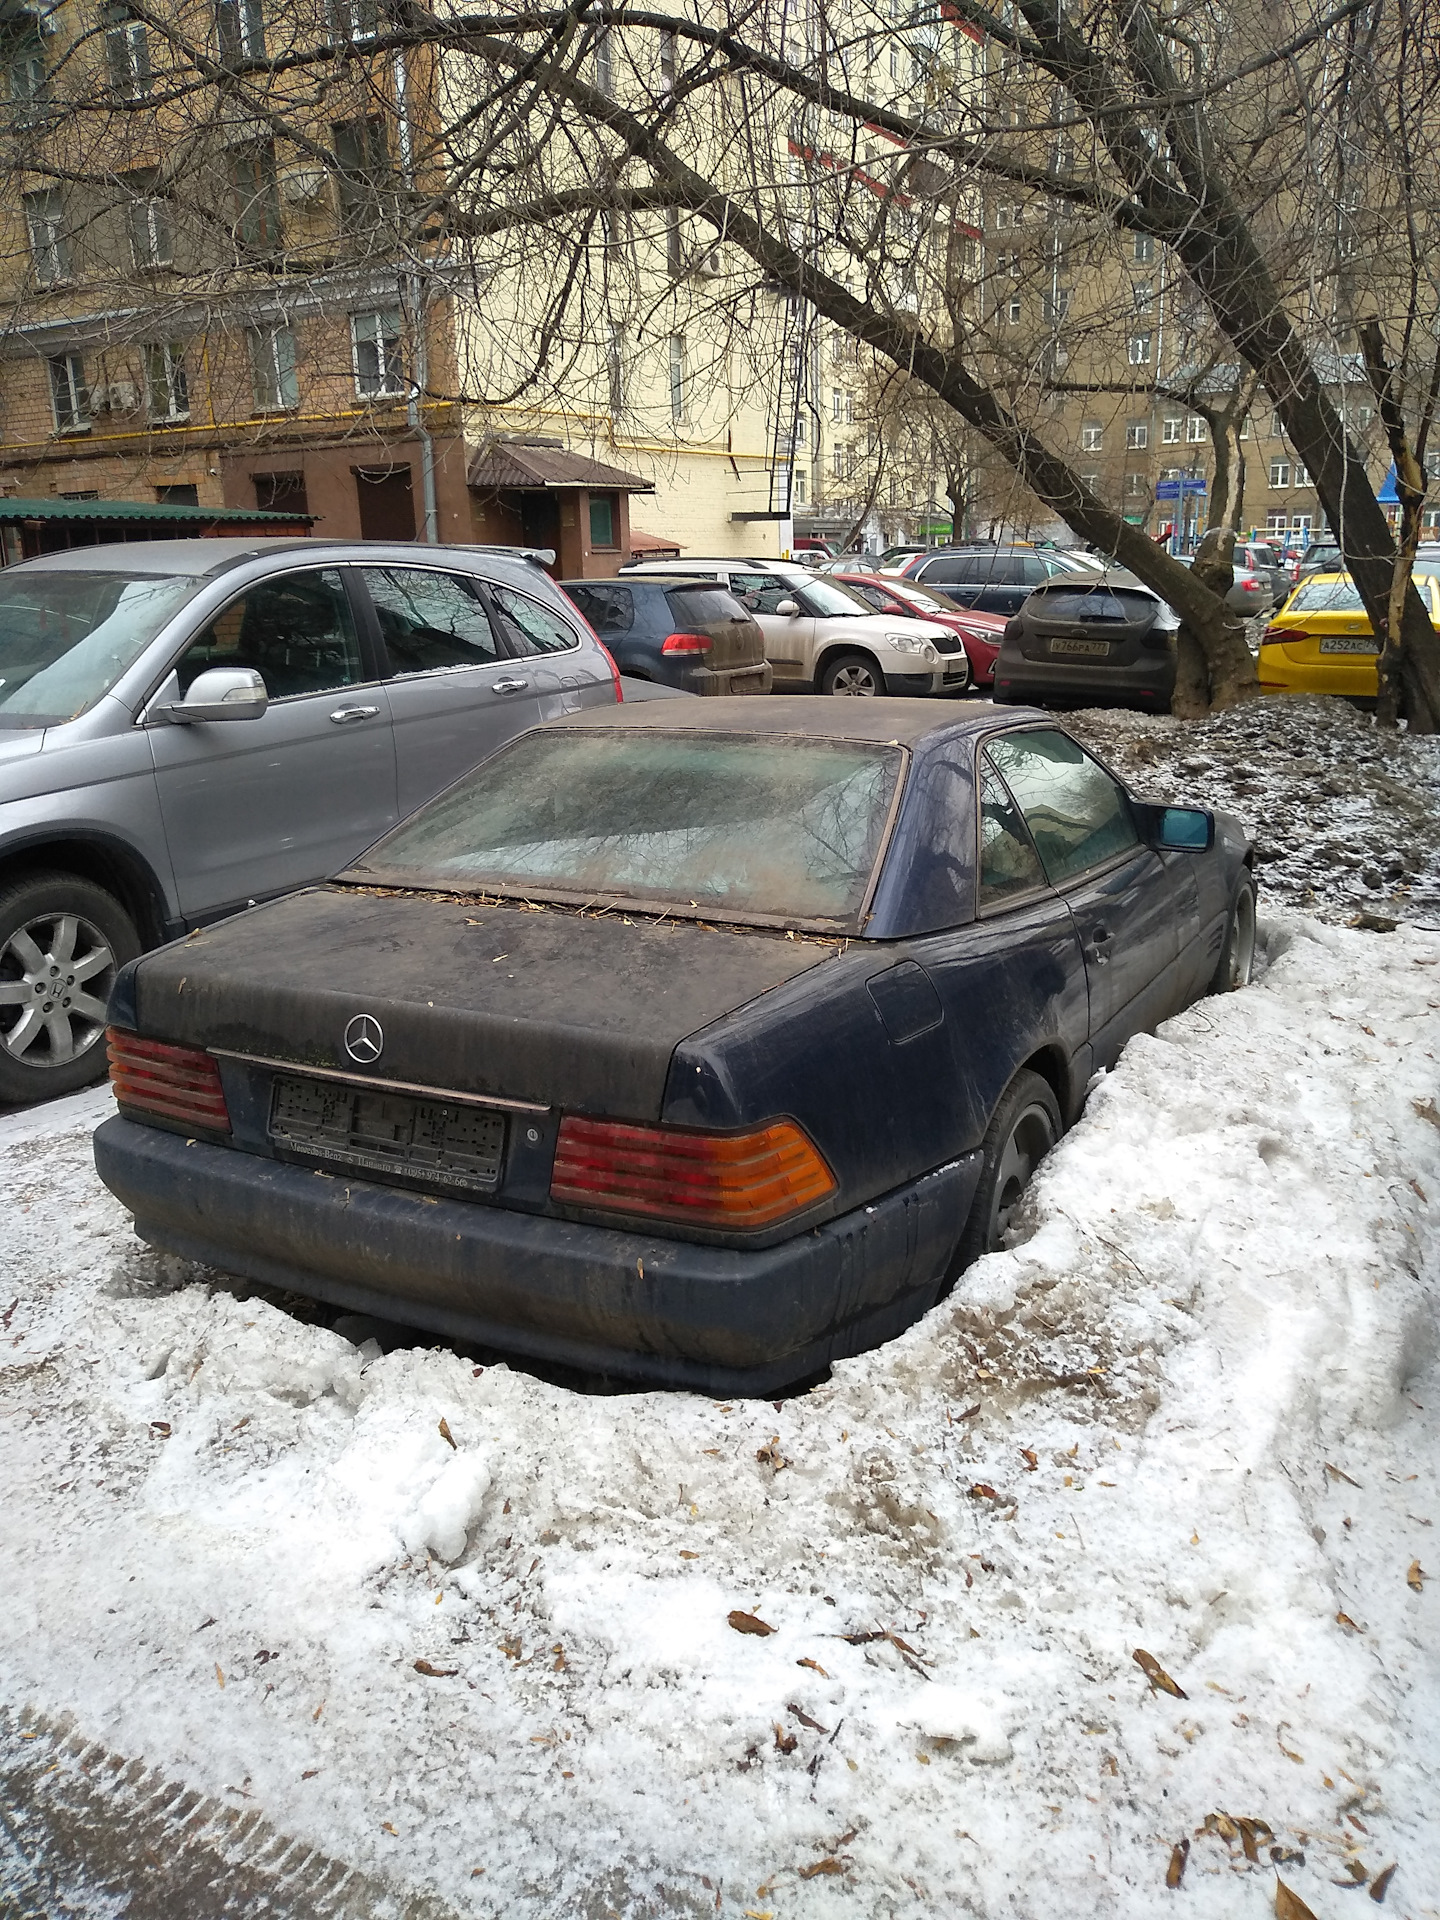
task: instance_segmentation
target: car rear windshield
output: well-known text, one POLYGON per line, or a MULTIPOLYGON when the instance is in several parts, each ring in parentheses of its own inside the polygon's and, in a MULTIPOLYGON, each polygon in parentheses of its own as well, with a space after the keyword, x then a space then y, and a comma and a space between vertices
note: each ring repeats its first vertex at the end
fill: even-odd
POLYGON ((748 618, 746 610, 729 591, 714 585, 678 586, 668 591, 666 597, 671 612, 678 625, 704 629, 748 618))
POLYGON ((136 661, 175 611, 205 583, 201 577, 60 570, 21 571, 0 580, 0 728, 38 728, 75 719, 92 707, 136 661))
POLYGON ((1285 612, 1332 612, 1363 611, 1363 603, 1357 588, 1349 577, 1339 579, 1321 578, 1305 582, 1298 586, 1286 606, 1285 612))
POLYGON ((379 842, 346 877, 392 885, 552 897, 589 903, 619 900, 694 917, 722 913, 729 917, 854 930, 869 890, 905 757, 897 745, 695 732, 545 730, 518 737, 379 842))
POLYGON ((1146 625, 1154 622, 1158 602, 1148 594, 1118 589, 1067 584, 1042 590, 1032 597, 1027 609, 1031 617, 1049 621, 1146 625))

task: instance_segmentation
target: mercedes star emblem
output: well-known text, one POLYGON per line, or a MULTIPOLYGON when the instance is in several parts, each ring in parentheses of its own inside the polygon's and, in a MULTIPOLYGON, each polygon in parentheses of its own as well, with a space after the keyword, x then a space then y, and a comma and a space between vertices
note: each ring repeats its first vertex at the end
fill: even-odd
POLYGON ((384 1040, 383 1030, 378 1020, 368 1014, 360 1014, 351 1019, 344 1031, 344 1045, 347 1053, 357 1064, 368 1065, 377 1060, 383 1050, 384 1040))

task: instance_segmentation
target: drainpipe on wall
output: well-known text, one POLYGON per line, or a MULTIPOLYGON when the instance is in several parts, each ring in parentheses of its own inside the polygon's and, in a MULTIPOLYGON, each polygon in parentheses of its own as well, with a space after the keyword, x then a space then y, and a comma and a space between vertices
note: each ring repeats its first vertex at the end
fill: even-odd
MULTIPOLYGON (((419 442, 421 451, 424 540, 433 545, 439 538, 433 438, 422 419, 421 397, 428 380, 427 302, 421 276, 413 271, 405 275, 411 312, 414 317, 414 374, 406 417, 419 442)), ((402 183, 408 196, 414 191, 413 154, 407 97, 407 78, 404 50, 396 50, 394 68, 402 183)))

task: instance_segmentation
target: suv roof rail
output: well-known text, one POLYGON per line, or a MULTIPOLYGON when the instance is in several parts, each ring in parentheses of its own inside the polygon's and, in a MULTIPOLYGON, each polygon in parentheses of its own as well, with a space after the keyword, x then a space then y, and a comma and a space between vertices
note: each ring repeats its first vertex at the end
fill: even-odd
POLYGON ((556 562, 556 549, 489 543, 455 543, 466 550, 491 553, 523 559, 546 568, 556 562))

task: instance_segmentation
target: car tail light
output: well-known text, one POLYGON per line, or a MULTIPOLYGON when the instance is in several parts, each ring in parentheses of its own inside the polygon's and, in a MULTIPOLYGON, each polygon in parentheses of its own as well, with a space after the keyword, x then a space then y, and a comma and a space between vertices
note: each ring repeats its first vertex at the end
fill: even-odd
POLYGON ((567 1115, 560 1124, 550 1192, 555 1201, 719 1228, 762 1228, 805 1210, 836 1190, 835 1176, 803 1131, 791 1121, 776 1121, 741 1134, 708 1133, 617 1123, 567 1115))
POLYGON ((122 1110, 148 1114, 207 1132, 230 1132, 230 1120, 216 1062, 206 1051, 151 1040, 113 1026, 107 1030, 110 1078, 116 1099, 122 1110))
POLYGON ((1257 593, 1261 591, 1260 583, 1256 580, 1245 580, 1240 583, 1244 592, 1251 593, 1257 593))
POLYGON ((662 642, 661 654, 667 656, 701 654, 709 651, 712 643, 710 637, 696 633, 671 632, 662 642))

